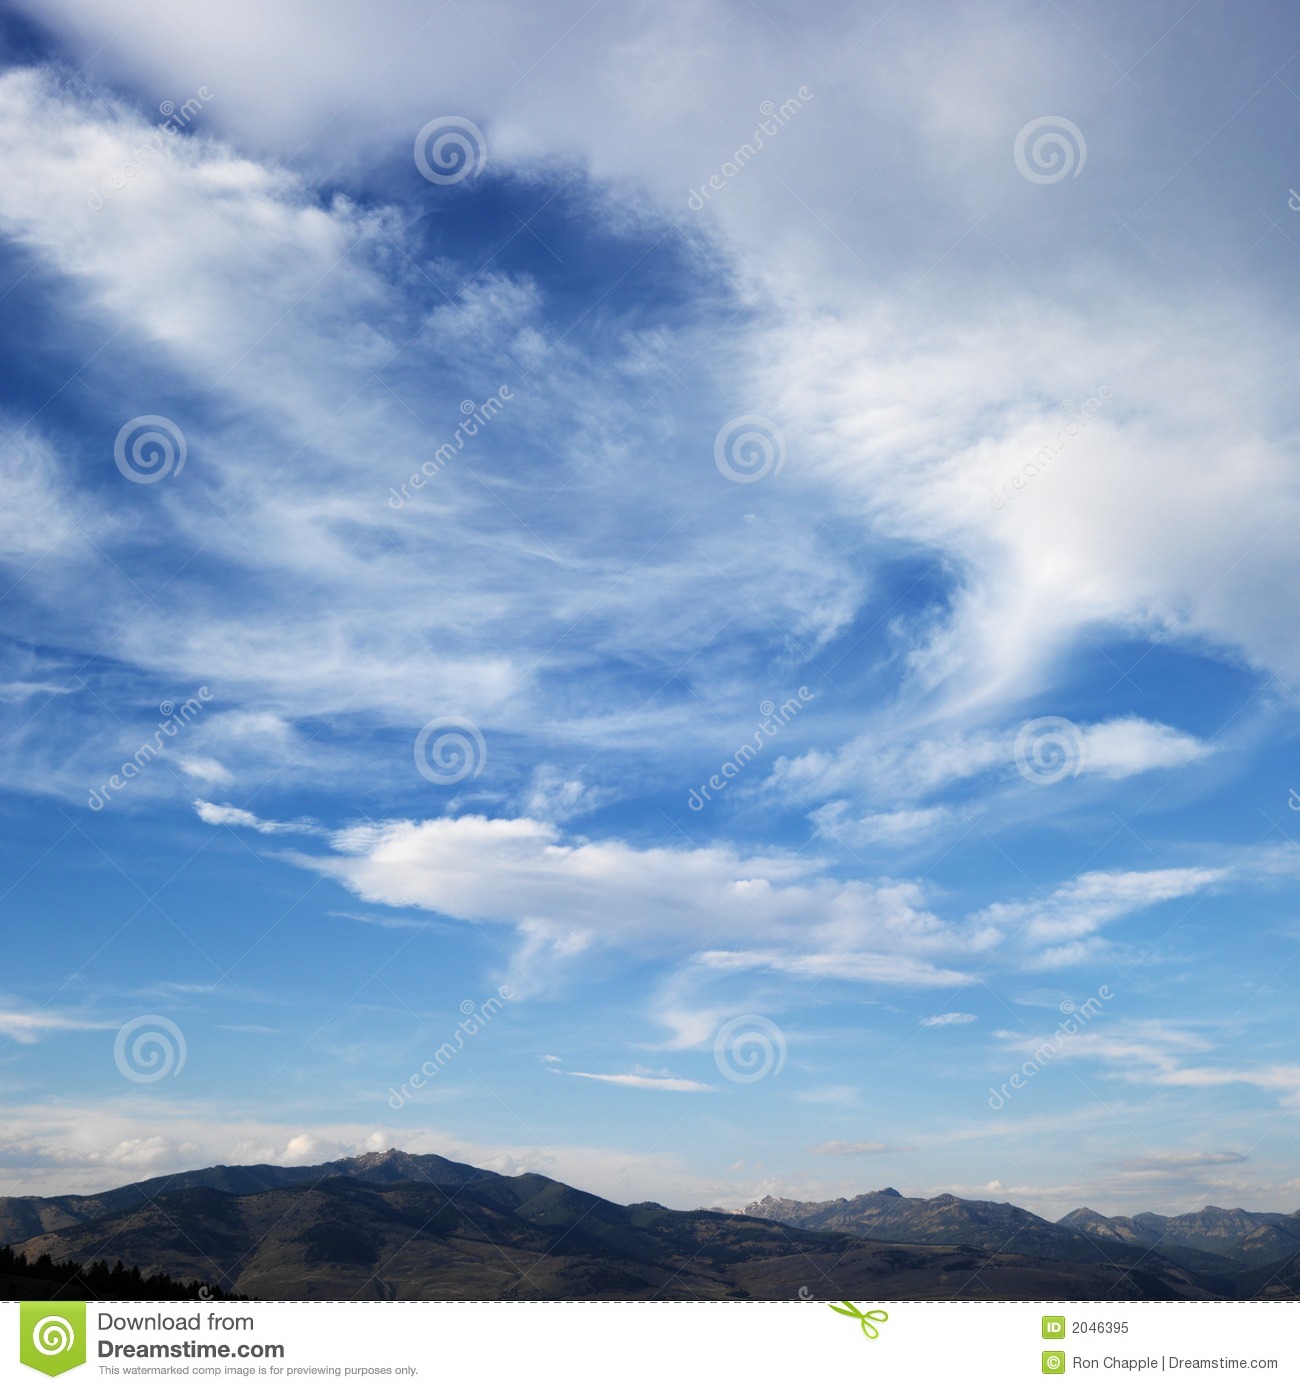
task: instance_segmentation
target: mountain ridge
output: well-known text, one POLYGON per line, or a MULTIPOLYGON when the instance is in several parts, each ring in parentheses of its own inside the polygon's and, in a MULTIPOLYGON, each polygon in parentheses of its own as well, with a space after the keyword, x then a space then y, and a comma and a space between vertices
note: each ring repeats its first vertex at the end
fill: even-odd
POLYGON ((220 1165, 162 1176, 95 1194, 0 1199, 0 1240, 31 1260, 76 1261, 107 1256, 152 1272, 262 1298, 629 1298, 752 1299, 872 1297, 1143 1299, 1294 1297, 1300 1290, 1300 1218, 1213 1208, 1180 1217, 1107 1218, 1085 1207, 1054 1223, 1012 1204, 955 1197, 907 1198, 893 1188, 817 1203, 767 1196, 738 1212, 669 1209, 651 1201, 624 1206, 536 1172, 511 1177, 444 1158, 389 1149, 315 1165, 220 1165), (1201 1239, 1200 1247, 1171 1240, 1186 1233, 1201 1239))
POLYGON ((855 1196, 811 1203, 768 1195, 739 1209, 743 1214, 781 1221, 806 1229, 850 1232, 883 1239, 984 1241, 994 1248, 1042 1254, 1052 1251, 1086 1259, 1073 1237, 1091 1242, 1118 1243, 1140 1249, 1158 1249, 1199 1272, 1219 1272, 1222 1259, 1244 1269, 1300 1254, 1300 1214, 1259 1213, 1208 1206, 1198 1212, 1167 1216, 1145 1211, 1134 1216, 1108 1217, 1082 1206, 1053 1222, 1009 1203, 959 1198, 948 1192, 932 1198, 906 1198, 891 1187, 855 1196))

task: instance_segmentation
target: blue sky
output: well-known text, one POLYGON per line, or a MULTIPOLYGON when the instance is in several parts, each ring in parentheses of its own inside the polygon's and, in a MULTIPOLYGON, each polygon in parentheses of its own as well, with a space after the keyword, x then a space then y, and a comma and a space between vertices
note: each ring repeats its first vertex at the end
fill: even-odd
POLYGON ((1284 5, 1085 4, 545 6, 227 4, 47 0, 6 8, 0 92, 0 493, 4 974, 0 978, 0 1188, 9 1193, 82 1191, 205 1162, 309 1161, 388 1145, 558 1176, 620 1199, 735 1206, 767 1192, 819 1198, 881 1187, 1006 1198, 1040 1211, 1296 1207, 1298 884, 1300 505, 1295 397, 1300 167, 1287 161, 1300 109, 1300 40, 1284 5), (440 180, 435 150, 438 131, 469 143, 440 180), (455 1051, 398 1105, 393 1095, 449 1042, 455 1051))

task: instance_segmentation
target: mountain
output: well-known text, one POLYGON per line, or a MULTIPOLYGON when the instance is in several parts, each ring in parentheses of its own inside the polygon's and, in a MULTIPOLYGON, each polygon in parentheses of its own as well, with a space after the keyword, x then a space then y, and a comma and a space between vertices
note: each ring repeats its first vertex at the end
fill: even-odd
POLYGON ((859 1234, 877 1239, 922 1242, 959 1242, 997 1251, 1083 1262, 1124 1260, 1117 1247, 1155 1251, 1185 1269, 1211 1280, 1244 1278, 1247 1286, 1255 1273, 1267 1284, 1268 1267, 1300 1252, 1300 1213, 1289 1215, 1207 1207, 1199 1212, 1170 1217, 1147 1212, 1134 1216, 1105 1217, 1088 1208, 1079 1208, 1053 1223, 1013 1204, 961 1199, 949 1193, 931 1199, 905 1198, 891 1187, 852 1198, 810 1203, 768 1196, 743 1208, 744 1214, 780 1221, 805 1229, 859 1234))
POLYGON ((974 1245, 991 1250, 1088 1261, 1097 1259, 1102 1248, 1086 1233, 1065 1232, 1057 1225, 1011 1204, 986 1201, 967 1201, 948 1193, 929 1199, 904 1197, 891 1187, 875 1192, 818 1203, 806 1203, 768 1196, 742 1209, 746 1215, 781 1221, 804 1229, 858 1234, 877 1239, 930 1243, 949 1242, 974 1245))
POLYGON ((253 1194, 315 1182, 333 1176, 353 1178, 361 1182, 381 1184, 407 1180, 462 1184, 498 1175, 433 1155, 417 1156, 391 1149, 316 1165, 285 1167, 270 1165, 216 1166, 145 1180, 90 1196, 0 1198, 0 1244, 13 1244, 47 1232, 66 1230, 85 1221, 135 1209, 143 1202, 169 1192, 197 1188, 238 1195, 253 1194))
POLYGON ((1131 1217, 1105 1217, 1087 1208, 1079 1208, 1062 1217, 1059 1225, 1095 1236, 1145 1246, 1179 1246, 1224 1256, 1244 1265, 1261 1265, 1300 1253, 1300 1213, 1261 1213, 1207 1206, 1199 1212, 1170 1217, 1147 1212, 1131 1217))
MULTIPOLYGON (((1064 1227, 1009 1203, 962 1199, 946 1193, 934 1198, 906 1198, 890 1187, 880 1191, 813 1204, 768 1196, 743 1208, 744 1214, 784 1222, 804 1229, 848 1233, 879 1239, 926 1243, 950 1242, 976 1246, 991 1251, 1084 1263, 1124 1261, 1123 1241, 1098 1230, 1064 1227)), ((1172 1244, 1160 1248, 1165 1258, 1199 1274, 1221 1274, 1234 1270, 1231 1261, 1212 1253, 1180 1248, 1172 1244)), ((1155 1240, 1143 1243, 1147 1249, 1158 1244, 1155 1240)))
POLYGON ((475 1299, 604 1298, 655 1299, 927 1298, 1117 1299, 1293 1298, 1300 1294, 1300 1259, 1274 1253, 1298 1218, 1208 1209, 1188 1217, 1107 1218, 1083 1208, 1057 1223, 1010 1204, 954 1197, 906 1198, 892 1188, 816 1204, 768 1196, 739 1212, 670 1210, 652 1202, 623 1206, 538 1174, 508 1177, 440 1157, 390 1151, 304 1167, 220 1166, 161 1177, 96 1194, 0 1200, 0 1237, 31 1263, 86 1264, 118 1260, 143 1272, 260 1298, 475 1299))

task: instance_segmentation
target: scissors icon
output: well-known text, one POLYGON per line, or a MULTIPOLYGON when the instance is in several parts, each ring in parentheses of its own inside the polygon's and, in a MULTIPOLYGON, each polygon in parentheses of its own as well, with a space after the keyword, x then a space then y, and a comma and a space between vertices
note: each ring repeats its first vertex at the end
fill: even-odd
POLYGON ((882 1309, 871 1309, 863 1312, 848 1300, 844 1300, 843 1305, 835 1304, 829 1305, 832 1310, 845 1316, 858 1319, 863 1333, 871 1340, 879 1336, 879 1330, 874 1324, 888 1321, 888 1313, 882 1309))

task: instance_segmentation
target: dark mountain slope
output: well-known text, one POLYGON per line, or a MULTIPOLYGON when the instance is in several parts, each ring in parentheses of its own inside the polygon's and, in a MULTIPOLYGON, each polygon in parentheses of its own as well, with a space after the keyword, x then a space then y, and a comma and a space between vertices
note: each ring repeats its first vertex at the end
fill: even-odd
POLYGON ((30 1239, 22 1248, 30 1258, 47 1252, 54 1259, 120 1258, 146 1271, 165 1269, 175 1278, 222 1284, 241 1294, 264 1298, 515 1299, 596 1297, 702 1299, 811 1297, 1194 1298, 1208 1295, 1185 1271, 1155 1255, 1124 1253, 1124 1262, 1078 1264, 951 1246, 876 1242, 845 1234, 803 1231, 760 1219, 702 1211, 680 1213, 652 1204, 625 1207, 531 1174, 446 1187, 418 1181, 381 1186, 351 1178, 329 1178, 307 1185, 243 1195, 198 1188, 163 1193, 138 1208, 30 1239))
POLYGON ((497 1174, 432 1155, 410 1155, 393 1149, 310 1166, 288 1167, 271 1165, 217 1166, 149 1179, 88 1196, 0 1198, 0 1244, 20 1242, 41 1233, 63 1230, 84 1221, 137 1208, 143 1201, 167 1192, 196 1188, 245 1195, 315 1182, 331 1176, 350 1177, 362 1182, 382 1184, 406 1180, 457 1184, 486 1180, 503 1181, 497 1174))

